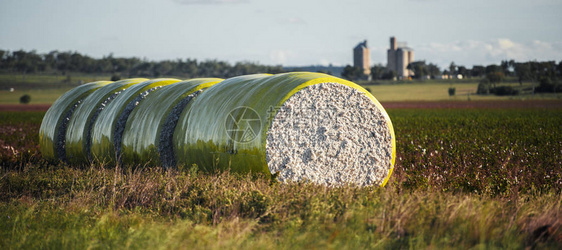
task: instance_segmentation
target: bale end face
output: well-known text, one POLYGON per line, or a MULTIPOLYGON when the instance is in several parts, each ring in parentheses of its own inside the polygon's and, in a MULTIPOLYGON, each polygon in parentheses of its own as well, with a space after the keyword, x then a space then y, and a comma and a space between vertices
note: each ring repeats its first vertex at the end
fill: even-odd
POLYGON ((279 107, 277 114, 273 117, 266 141, 266 160, 271 173, 277 175, 278 180, 284 182, 301 181, 306 180, 314 183, 335 186, 350 184, 361 186, 376 185, 381 185, 388 176, 393 166, 392 159, 392 128, 386 118, 385 111, 380 109, 368 96, 358 90, 342 84, 332 83, 320 83, 305 88, 297 92, 279 107))

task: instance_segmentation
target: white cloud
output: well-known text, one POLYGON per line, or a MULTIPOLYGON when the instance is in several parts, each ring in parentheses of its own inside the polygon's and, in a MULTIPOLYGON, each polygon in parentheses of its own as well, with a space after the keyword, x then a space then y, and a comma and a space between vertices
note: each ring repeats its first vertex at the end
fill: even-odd
POLYGON ((245 3, 250 2, 247 0, 172 0, 175 2, 181 4, 228 4, 245 3))
POLYGON ((515 45, 516 44, 511 41, 512 40, 506 39, 498 39, 498 43, 500 47, 500 48, 505 49, 509 49, 514 47, 515 45))
POLYGON ((320 59, 318 63, 320 65, 324 66, 328 66, 330 63, 331 62, 327 59, 320 59))
POLYGON ((532 60, 544 61, 549 60, 553 60, 558 61, 562 59, 562 42, 546 42, 537 40, 523 43, 504 38, 485 41, 477 41, 473 40, 463 41, 458 41, 450 43, 431 43, 418 46, 415 50, 417 60, 425 60, 428 62, 435 63, 442 67, 447 66, 453 61, 458 65, 464 65, 468 67, 475 65, 499 64, 503 60, 527 61, 532 60))
POLYGON ((273 50, 271 51, 270 52, 270 60, 275 64, 285 64, 287 63, 289 59, 291 59, 296 55, 293 51, 289 50, 273 50))

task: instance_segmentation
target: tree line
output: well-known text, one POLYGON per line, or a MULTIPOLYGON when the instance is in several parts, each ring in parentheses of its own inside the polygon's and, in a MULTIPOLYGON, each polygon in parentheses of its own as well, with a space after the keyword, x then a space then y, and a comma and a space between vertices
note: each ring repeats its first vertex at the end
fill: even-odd
POLYGON ((151 61, 134 57, 127 58, 123 57, 115 57, 111 54, 100 59, 81 54, 77 52, 65 51, 52 51, 48 53, 40 54, 34 50, 30 51, 19 50, 15 51, 0 50, 0 72, 25 74, 32 73, 59 73, 63 75, 72 72, 76 73, 99 74, 109 74, 120 77, 150 77, 173 76, 189 78, 202 77, 213 77, 226 78, 241 75, 259 73, 272 73, 272 74, 284 72, 283 67, 279 65, 275 66, 262 65, 251 62, 239 62, 232 64, 224 61, 212 60, 199 61, 195 59, 179 59, 173 60, 151 61))
MULTIPOLYGON (((413 79, 434 79, 442 75, 447 75, 455 77, 460 76, 463 78, 490 78, 490 82, 497 82, 506 77, 516 77, 519 82, 528 81, 534 81, 538 82, 545 79, 554 80, 562 80, 562 60, 558 64, 554 61, 541 61, 516 62, 513 60, 504 60, 499 64, 494 64, 485 66, 481 65, 475 65, 471 68, 455 64, 453 61, 448 68, 441 70, 436 64, 428 63, 425 61, 416 61, 409 64, 406 69, 413 71, 413 79)), ((377 64, 371 67, 371 78, 374 80, 389 80, 393 79, 397 76, 396 72, 389 71, 381 64, 377 64)), ((352 80, 364 78, 363 72, 360 68, 347 65, 342 72, 342 77, 352 80)))
POLYGON ((493 64, 485 66, 479 65, 475 65, 471 68, 456 64, 452 61, 449 67, 440 72, 436 66, 431 64, 426 65, 425 61, 419 61, 409 64, 407 68, 414 72, 414 78, 422 78, 425 76, 435 77, 439 74, 457 76, 461 76, 464 78, 476 77, 481 78, 485 77, 497 82, 503 78, 508 77, 517 77, 519 82, 526 81, 539 81, 546 78, 551 79, 561 78, 562 74, 562 60, 558 64, 554 61, 541 61, 516 62, 513 60, 503 60, 499 65, 493 64))

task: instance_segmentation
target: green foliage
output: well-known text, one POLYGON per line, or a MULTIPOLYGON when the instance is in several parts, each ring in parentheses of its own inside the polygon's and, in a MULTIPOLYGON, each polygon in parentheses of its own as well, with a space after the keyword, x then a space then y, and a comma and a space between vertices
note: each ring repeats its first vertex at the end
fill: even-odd
POLYGON ((486 73, 485 67, 480 65, 474 65, 471 70, 471 76, 474 77, 481 77, 485 75, 486 73))
POLYGON ((408 189, 428 188, 446 191, 486 194, 494 196, 524 193, 545 192, 551 190, 562 191, 562 185, 559 181, 562 177, 562 171, 559 167, 562 157, 558 152, 562 149, 562 135, 557 132, 562 121, 562 112, 558 110, 454 110, 447 111, 437 110, 422 111, 416 110, 391 111, 388 112, 393 122, 397 138, 397 165, 400 166, 394 175, 395 180, 408 189))
POLYGON ((544 77, 540 79, 540 81, 539 85, 535 90, 535 92, 542 93, 558 93, 562 92, 562 83, 556 79, 554 80, 551 79, 546 77, 544 77))
POLYGON ((425 61, 417 61, 410 63, 407 67, 407 69, 412 70, 414 73, 414 78, 418 79, 422 79, 425 76, 429 76, 432 78, 440 74, 440 70, 438 66, 434 64, 430 63, 428 64, 427 65, 425 61))
POLYGON ((343 69, 343 70, 341 74, 343 78, 352 81, 358 80, 364 77, 363 69, 359 68, 360 67, 355 67, 348 65, 343 69))
POLYGON ((456 88, 451 87, 451 88, 448 89, 448 92, 449 96, 454 96, 456 92, 456 88))
POLYGON ((490 89, 490 93, 492 93, 499 96, 516 95, 520 94, 519 93, 519 91, 510 86, 500 86, 490 89))
POLYGON ((451 62, 451 64, 449 66, 449 71, 451 75, 456 75, 458 66, 453 62, 451 62))
POLYGON ((386 67, 381 64, 377 64, 372 67, 371 68, 371 76, 373 80, 380 80, 384 79, 385 74, 386 70, 386 67))
POLYGON ((494 84, 502 82, 502 81, 504 78, 504 74, 501 72, 491 72, 486 74, 486 78, 490 83, 494 84))
MULTIPOLYGON (((0 57, 0 72, 16 72, 24 74, 31 73, 56 73, 67 76, 69 72, 77 72, 89 74, 95 74, 126 75, 130 78, 135 77, 143 77, 180 76, 188 78, 205 77, 215 77, 226 78, 239 75, 243 75, 257 73, 279 73, 283 72, 283 68, 279 65, 275 66, 267 66, 249 62, 239 62, 233 65, 223 61, 211 60, 200 62, 193 59, 164 60, 159 62, 143 60, 135 57, 129 58, 116 58, 111 54, 100 59, 96 59, 76 52, 52 51, 45 54, 39 54, 35 51, 26 52, 22 50, 12 52, 8 51, 2 51, 2 57, 0 57)), ((70 77, 66 80, 70 83, 70 77)))
POLYGON ((28 104, 31 100, 31 96, 27 94, 24 94, 26 95, 21 96, 19 100, 20 103, 23 104, 28 104))
POLYGON ((496 86, 497 85, 492 86, 492 85, 488 79, 489 78, 486 78, 481 80, 478 86, 477 93, 482 95, 493 94, 497 96, 507 96, 518 95, 520 92, 520 90, 515 88, 511 86, 504 85, 496 86))
POLYGON ((479 82, 477 90, 477 94, 490 94, 491 85, 488 79, 483 79, 479 82))
POLYGON ((492 64, 487 66, 486 65, 485 72, 486 74, 497 73, 503 73, 503 68, 500 66, 498 65, 492 64))

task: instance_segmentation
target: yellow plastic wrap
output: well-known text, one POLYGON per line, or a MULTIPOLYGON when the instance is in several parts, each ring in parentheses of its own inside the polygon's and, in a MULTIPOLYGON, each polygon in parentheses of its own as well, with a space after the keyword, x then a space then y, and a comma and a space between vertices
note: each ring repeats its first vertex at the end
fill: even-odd
POLYGON ((96 90, 112 82, 110 81, 99 81, 82 85, 70 90, 57 99, 48 110, 43 118, 39 133, 40 146, 40 150, 44 158, 51 160, 60 159, 64 160, 66 155, 64 151, 65 143, 66 127, 76 108, 79 107, 83 99, 96 90))
POLYGON ((154 79, 134 85, 128 88, 119 95, 101 111, 98 118, 93 124, 91 132, 91 143, 90 152, 94 160, 101 162, 115 162, 118 158, 123 130, 129 115, 139 103, 141 103, 145 97, 154 91, 164 86, 181 81, 177 79, 154 79))
POLYGON ((72 163, 83 163, 90 159, 89 149, 91 144, 91 136, 90 136, 92 124, 97 118, 100 112, 124 90, 132 85, 149 80, 142 78, 137 78, 118 81, 107 85, 97 90, 84 99, 82 103, 75 111, 73 115, 70 119, 66 133, 66 155, 68 160, 72 163))
MULTIPOLYGON (((208 89, 191 102, 181 115, 174 136, 174 149, 178 164, 187 165, 196 164, 205 170, 228 169, 239 172, 259 172, 270 174, 266 159, 266 146, 267 132, 271 124, 272 107, 279 107, 293 95, 305 87, 322 83, 336 83, 345 85, 355 89, 364 94, 375 103, 378 108, 382 111, 389 127, 392 143, 392 166, 394 166, 395 156, 395 136, 390 120, 380 103, 367 91, 361 87, 351 82, 324 74, 298 72, 274 75, 252 75, 227 79, 208 89), (240 128, 241 124, 232 121, 238 121, 242 118, 250 121, 255 118, 259 119, 259 132, 252 136, 252 140, 245 140, 240 128)), ((392 171, 391 167, 388 173, 382 182, 383 187, 386 183, 392 171)), ((249 122, 246 126, 253 126, 249 122)))
POLYGON ((140 164, 161 165, 168 167, 175 165, 171 143, 172 135, 180 113, 191 100, 201 91, 223 80, 216 78, 203 78, 183 81, 168 85, 148 96, 130 115, 123 133, 122 150, 122 158, 124 163, 133 164, 140 164), (170 145, 160 145, 165 143, 170 145))

